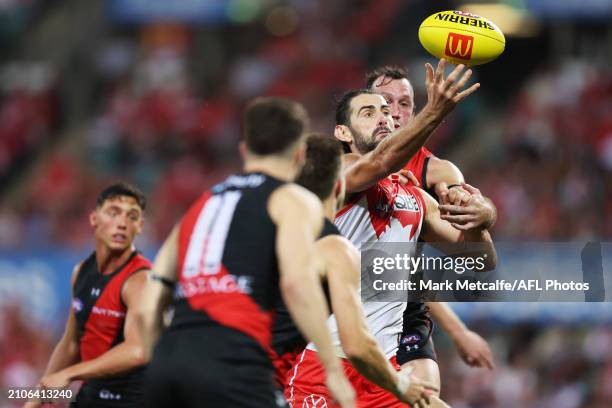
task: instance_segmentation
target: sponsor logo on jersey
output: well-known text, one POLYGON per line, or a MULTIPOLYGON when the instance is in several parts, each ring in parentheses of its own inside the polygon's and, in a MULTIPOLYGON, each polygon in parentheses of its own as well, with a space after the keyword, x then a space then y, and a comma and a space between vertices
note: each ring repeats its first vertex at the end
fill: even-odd
POLYGON ((394 211, 409 211, 418 212, 419 210, 418 204, 416 198, 411 195, 399 195, 395 198, 394 207, 394 211))
POLYGON ((325 397, 317 394, 312 394, 307 397, 303 400, 302 408, 328 408, 328 405, 326 400, 325 397))
POLYGON ((117 318, 121 318, 125 317, 125 313, 121 311, 118 311, 94 306, 92 310, 92 313, 98 315, 107 316, 117 318))
POLYGON ((90 294, 91 296, 98 297, 100 295, 101 291, 99 288, 92 288, 90 294))

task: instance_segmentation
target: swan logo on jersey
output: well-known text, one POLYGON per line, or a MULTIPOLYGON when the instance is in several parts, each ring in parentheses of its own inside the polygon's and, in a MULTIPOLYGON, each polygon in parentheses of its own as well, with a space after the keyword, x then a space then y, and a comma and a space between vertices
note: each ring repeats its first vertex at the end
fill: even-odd
POLYGON ((315 394, 311 394, 303 400, 302 408, 328 408, 328 405, 326 400, 324 396, 319 395, 315 394))

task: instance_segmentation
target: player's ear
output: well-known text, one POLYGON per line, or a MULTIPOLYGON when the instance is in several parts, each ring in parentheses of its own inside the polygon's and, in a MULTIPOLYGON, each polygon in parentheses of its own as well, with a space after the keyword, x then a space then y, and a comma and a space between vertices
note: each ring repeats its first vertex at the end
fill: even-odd
POLYGON ((141 215, 139 220, 136 224, 136 235, 138 235, 143 231, 144 227, 144 217, 141 215))
POLYGON ((334 130, 334 134, 335 138, 343 142, 349 143, 350 145, 353 141, 353 137, 352 134, 350 130, 347 126, 343 125, 336 125, 334 130))
POLYGON ((243 162, 245 161, 248 155, 248 150, 245 141, 241 141, 239 144, 239 150, 240 156, 243 162))
POLYGON ((93 228, 96 228, 98 223, 97 214, 96 210, 94 210, 90 212, 89 219, 90 226, 93 228))
POLYGON ((295 151, 294 155, 294 159, 295 163, 297 163, 300 168, 305 164, 306 158, 306 144, 305 140, 301 140, 303 141, 297 142, 299 143, 295 151))

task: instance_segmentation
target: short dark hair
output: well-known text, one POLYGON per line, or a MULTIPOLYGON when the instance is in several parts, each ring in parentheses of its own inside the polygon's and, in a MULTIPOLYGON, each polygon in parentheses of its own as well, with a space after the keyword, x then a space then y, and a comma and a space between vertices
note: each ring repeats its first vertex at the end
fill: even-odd
POLYGON ((103 190, 98 196, 96 204, 96 207, 101 207, 107 200, 122 196, 125 196, 134 198, 141 209, 144 211, 146 207, 146 199, 144 193, 136 187, 128 183, 124 182, 119 182, 114 184, 113 184, 103 190))
POLYGON ((243 117, 243 137, 250 152, 260 155, 270 155, 282 153, 291 145, 300 139, 308 126, 308 114, 302 105, 289 99, 274 97, 258 97, 248 104, 243 117))
POLYGON ((371 71, 366 74, 366 84, 367 88, 371 89, 373 85, 377 78, 382 77, 393 79, 395 80, 400 79, 408 79, 408 71, 404 68, 397 66, 393 66, 388 65, 379 67, 371 71))
POLYGON ((318 196, 322 201, 329 197, 333 190, 339 174, 341 165, 341 158, 343 153, 341 143, 332 136, 325 135, 320 133, 313 133, 308 136, 305 163, 296 179, 296 183, 306 188, 318 196))
MULTIPOLYGON (((336 107, 335 115, 336 125, 341 125, 350 126, 350 114, 351 116, 350 105, 351 101, 356 97, 362 94, 376 94, 372 90, 363 88, 364 89, 356 89, 350 90, 346 92, 337 100, 336 107)), ((349 144, 345 142, 341 142, 345 154, 351 152, 349 144)))

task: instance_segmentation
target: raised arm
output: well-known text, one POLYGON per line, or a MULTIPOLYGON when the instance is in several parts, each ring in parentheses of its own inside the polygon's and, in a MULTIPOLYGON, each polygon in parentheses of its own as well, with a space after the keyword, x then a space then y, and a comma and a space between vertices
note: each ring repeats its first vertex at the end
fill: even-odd
POLYGON ((350 166, 345 167, 344 175, 347 179, 347 193, 353 193, 365 190, 383 178, 402 169, 410 159, 426 141, 433 131, 445 117, 463 99, 478 89, 480 85, 477 83, 466 89, 462 90, 473 72, 469 69, 461 75, 465 65, 458 65, 445 80, 444 75, 444 70, 446 62, 443 58, 439 63, 435 72, 430 64, 426 64, 426 85, 428 96, 428 101, 425 107, 404 127, 399 129, 381 141, 375 149, 355 160, 350 160, 350 166))
POLYGON ((358 293, 360 282, 359 254, 355 247, 345 238, 337 236, 328 236, 318 241, 316 245, 325 262, 333 312, 337 323, 343 351, 357 370, 369 380, 394 394, 397 398, 404 402, 413 403, 422 399, 429 399, 428 389, 434 389, 433 385, 425 383, 414 377, 405 377, 394 369, 387 359, 373 336, 369 332, 358 293))
POLYGON ((351 385, 345 377, 341 363, 335 353, 330 335, 325 322, 329 314, 319 279, 314 266, 314 242, 322 226, 323 215, 320 201, 313 194, 298 186, 292 184, 280 188, 271 195, 268 205, 269 213, 277 228, 276 249, 280 274, 280 286, 284 301, 293 320, 307 340, 312 341, 317 348, 319 357, 326 371, 327 378, 326 383, 332 395, 342 407, 355 407, 355 395, 351 385))

